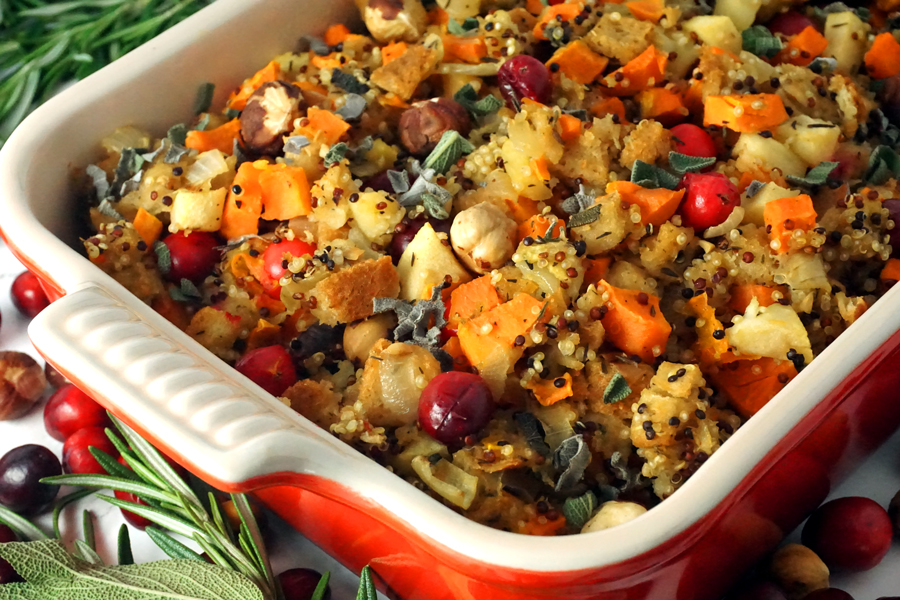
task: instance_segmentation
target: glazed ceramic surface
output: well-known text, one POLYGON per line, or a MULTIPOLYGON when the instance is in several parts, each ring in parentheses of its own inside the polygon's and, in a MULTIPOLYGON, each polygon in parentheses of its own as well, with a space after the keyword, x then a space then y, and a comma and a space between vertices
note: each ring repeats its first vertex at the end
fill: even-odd
POLYGON ((41 107, 17 130, 0 153, 0 230, 16 255, 41 276, 57 301, 34 321, 29 331, 36 348, 54 365, 161 448, 206 480, 224 490, 252 491, 310 538, 355 570, 371 561, 383 587, 404 598, 592 598, 665 600, 715 598, 742 571, 796 525, 827 494, 834 480, 881 443, 900 423, 900 370, 889 368, 900 359, 900 287, 891 291, 725 444, 676 494, 638 519, 607 531, 561 538, 532 538, 493 530, 470 521, 418 491, 290 410, 190 339, 71 248, 77 244, 70 170, 94 160, 98 141, 117 126, 132 124, 162 134, 170 124, 188 119, 197 85, 208 80, 217 84, 215 101, 222 102, 231 88, 275 55, 294 48, 300 35, 321 33, 329 23, 354 20, 349 0, 222 0, 41 107))

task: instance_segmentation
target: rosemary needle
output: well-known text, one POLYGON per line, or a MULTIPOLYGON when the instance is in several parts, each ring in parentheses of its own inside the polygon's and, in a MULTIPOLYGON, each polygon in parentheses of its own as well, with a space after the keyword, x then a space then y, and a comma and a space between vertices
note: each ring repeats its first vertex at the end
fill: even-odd
POLYGON ((140 45, 213 1, 206 0, 0 0, 0 147, 15 128, 31 111, 59 90, 66 83, 82 79, 140 45))

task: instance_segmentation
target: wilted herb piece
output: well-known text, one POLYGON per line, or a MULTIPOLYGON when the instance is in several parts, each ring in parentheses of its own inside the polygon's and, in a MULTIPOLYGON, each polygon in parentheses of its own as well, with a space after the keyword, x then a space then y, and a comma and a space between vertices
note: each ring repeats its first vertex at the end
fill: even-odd
POLYGON ((134 148, 124 148, 122 152, 114 173, 114 178, 109 190, 111 198, 118 199, 132 189, 136 189, 136 184, 140 181, 141 171, 141 167, 145 161, 142 155, 134 148), (127 185, 125 184, 131 179, 131 184, 127 185))
POLYGON ((541 423, 533 414, 526 412, 518 412, 512 416, 520 428, 530 448, 546 458, 549 457, 551 452, 550 448, 544 440, 545 432, 541 423))
POLYGON ((302 150, 302 149, 310 144, 310 140, 306 136, 300 135, 295 135, 286 139, 284 147, 284 154, 299 154, 302 150))
POLYGON ((900 156, 892 149, 887 146, 880 145, 871 153, 863 179, 873 185, 882 185, 892 178, 900 177, 900 156))
POLYGON ((207 82, 199 86, 195 100, 194 107, 194 114, 197 115, 207 112, 211 105, 215 89, 215 84, 207 82))
POLYGON ((193 130, 198 131, 205 131, 209 125, 210 121, 210 117, 209 113, 203 113, 203 115, 196 125, 194 126, 193 130))
POLYGON ((669 164, 677 173, 697 172, 716 163, 716 157, 696 157, 672 151, 669 154, 669 164))
POLYGON ((447 25, 447 32, 452 35, 457 36, 466 36, 479 28, 479 23, 477 19, 473 17, 467 17, 461 24, 452 18, 449 19, 447 25))
POLYGON ((356 77, 351 74, 346 73, 335 67, 332 71, 332 83, 347 92, 362 95, 369 91, 370 87, 366 84, 360 82, 356 77))
POLYGON ((569 214, 572 215, 579 213, 589 208, 594 204, 595 198, 593 195, 586 193, 583 185, 580 185, 578 192, 564 200, 560 205, 561 208, 569 214))
POLYGON ((447 323, 444 318, 445 308, 441 295, 444 285, 433 286, 431 300, 419 300, 414 303, 394 298, 374 298, 373 303, 373 312, 377 314, 389 311, 394 311, 398 319, 398 324, 394 331, 394 337, 396 341, 407 341, 423 347, 433 352, 439 346, 440 330, 447 323), (433 325, 429 327, 433 320, 433 325))
POLYGON ((108 217, 118 220, 122 220, 124 219, 123 215, 114 209, 108 199, 103 198, 99 204, 97 208, 100 213, 108 217))
POLYGON ((666 188, 674 191, 680 182, 680 178, 670 173, 663 169, 640 160, 636 160, 633 166, 631 176, 631 182, 648 189, 666 188))
POLYGON ((446 173, 461 157, 474 151, 474 147, 469 141, 464 138, 456 130, 449 130, 444 132, 440 140, 434 149, 425 160, 423 164, 425 169, 432 169, 438 173, 446 173))
POLYGON ((755 196, 766 184, 758 180, 753 180, 745 190, 745 194, 747 198, 751 198, 755 196))
POLYGON ((187 279, 181 279, 179 288, 170 288, 169 293, 173 300, 180 302, 187 302, 201 299, 202 295, 194 283, 187 279))
POLYGON ((822 185, 826 183, 829 175, 840 165, 836 162, 822 162, 810 170, 805 177, 787 176, 786 179, 792 184, 803 187, 810 187, 822 185))
POLYGON ((591 117, 585 109, 575 109, 571 110, 563 110, 562 112, 569 115, 574 117, 584 122, 587 122, 591 120, 591 117))
POLYGON ((769 29, 762 25, 756 25, 742 31, 742 49, 760 57, 772 58, 780 52, 782 48, 781 40, 773 35, 769 29))
POLYGON ((540 244, 544 244, 558 241, 562 238, 553 235, 554 231, 557 230, 557 224, 558 220, 554 217, 551 216, 551 220, 549 225, 544 235, 537 238, 536 242, 540 244))
POLYGON ((444 203, 436 196, 427 192, 422 194, 421 198, 423 207, 428 215, 439 220, 443 220, 448 218, 449 214, 444 207, 444 203))
POLYGON ((816 57, 810 64, 808 68, 814 72, 819 73, 826 71, 834 71, 837 66, 837 61, 835 58, 827 57, 816 57))
MULTIPOLYGON (((427 169, 419 172, 419 176, 412 185, 408 185, 408 174, 407 176, 406 183, 409 189, 398 196, 397 200, 400 205, 408 208, 425 203, 425 196, 426 194, 436 197, 442 208, 452 196, 450 192, 432 181, 435 175, 434 169, 427 169)), ((401 186, 403 183, 402 176, 399 175, 394 177, 401 186)))
POLYGON ((348 121, 360 117, 364 111, 367 105, 367 102, 363 96, 355 93, 349 93, 346 98, 344 106, 337 110, 336 114, 340 115, 343 119, 348 121))
POLYGON ((170 127, 167 132, 167 139, 175 145, 183 146, 186 141, 186 137, 188 130, 186 124, 180 123, 170 127))
POLYGON ((228 107, 225 111, 225 115, 227 119, 231 120, 240 117, 241 111, 237 109, 228 107))
POLYGON ((490 94, 479 100, 478 94, 471 84, 467 84, 454 94, 454 100, 461 105, 475 118, 486 116, 495 113, 503 106, 503 102, 495 96, 490 94))
POLYGON ((618 372, 614 374, 603 393, 603 400, 605 404, 617 403, 621 401, 633 392, 623 376, 618 372))
POLYGON ((97 200, 103 200, 108 196, 110 187, 108 181, 106 172, 102 169, 95 165, 89 165, 86 169, 86 174, 91 178, 95 191, 97 200))
POLYGON ((326 167, 330 167, 344 159, 349 150, 349 146, 345 142, 341 142, 334 145, 329 149, 324 158, 324 163, 326 167))
POLYGON ((610 460, 610 465, 617 478, 623 481, 623 484, 617 487, 620 495, 642 487, 644 482, 642 477, 640 468, 636 469, 629 468, 627 458, 617 451, 612 453, 610 460))
POLYGON ((301 52, 307 49, 320 56, 325 56, 331 53, 331 48, 320 38, 309 35, 305 35, 300 38, 302 44, 300 50, 301 52))
POLYGON ((598 501, 593 492, 589 491, 580 497, 568 498, 565 502, 563 508, 563 512, 569 525, 580 530, 590 519, 594 511, 598 505, 598 501))
POLYGON ((404 171, 387 170, 387 176, 394 193, 401 194, 410 191, 410 182, 408 173, 404 171))
POLYGON ((157 256, 157 262, 160 273, 164 276, 168 275, 171 268, 171 255, 167 245, 160 241, 156 241, 153 245, 153 249, 157 256))
POLYGON ((558 471, 562 471, 555 487, 556 492, 571 488, 581 480, 591 459, 591 453, 581 434, 576 434, 562 442, 552 456, 552 464, 558 471))
POLYGON ((597 204, 572 216, 569 220, 568 223, 569 228, 574 228, 590 224, 598 220, 600 215, 602 206, 597 204))

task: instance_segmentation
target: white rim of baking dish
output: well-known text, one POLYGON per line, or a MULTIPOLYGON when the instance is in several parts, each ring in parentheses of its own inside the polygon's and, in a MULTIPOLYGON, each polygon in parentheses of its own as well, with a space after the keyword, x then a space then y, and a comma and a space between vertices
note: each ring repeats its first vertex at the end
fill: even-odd
POLYGON ((900 328, 900 311, 894 308, 900 289, 891 290, 727 442, 671 497, 633 521, 603 532, 552 538, 524 536, 495 530, 466 519, 413 487, 287 408, 162 318, 45 228, 28 206, 34 181, 40 175, 30 163, 60 136, 74 134, 64 126, 71 114, 90 106, 100 107, 152 65, 207 42, 224 26, 237 24, 257 10, 273 10, 289 0, 221 0, 43 105, 16 130, 0 153, 0 226, 10 242, 67 291, 67 295, 36 318, 28 330, 36 346, 49 359, 78 374, 103 398, 165 443, 199 473, 233 485, 273 473, 296 472, 330 479, 388 510, 414 530, 450 550, 489 565, 538 572, 564 572, 608 566, 647 553, 705 518, 824 397, 900 328))

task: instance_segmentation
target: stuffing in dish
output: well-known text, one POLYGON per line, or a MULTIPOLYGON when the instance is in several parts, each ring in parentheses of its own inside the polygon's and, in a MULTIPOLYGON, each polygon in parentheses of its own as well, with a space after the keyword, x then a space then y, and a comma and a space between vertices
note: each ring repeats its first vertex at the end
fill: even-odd
POLYGON ((900 171, 900 45, 894 35, 896 1, 880 0, 868 9, 769 1, 719 0, 713 12, 704 2, 644 0, 623 3, 449 0, 440 6, 413 0, 370 0, 359 7, 367 30, 358 34, 336 24, 320 39, 304 38, 302 51, 277 56, 233 91, 225 105, 210 109, 211 85, 201 88, 195 120, 173 126, 162 138, 128 125, 103 139, 104 159, 84 171, 92 231, 83 241, 89 259, 193 338, 303 415, 426 492, 484 525, 525 534, 554 535, 601 529, 633 518, 677 490, 729 437, 900 278, 900 261, 891 258, 900 171))

